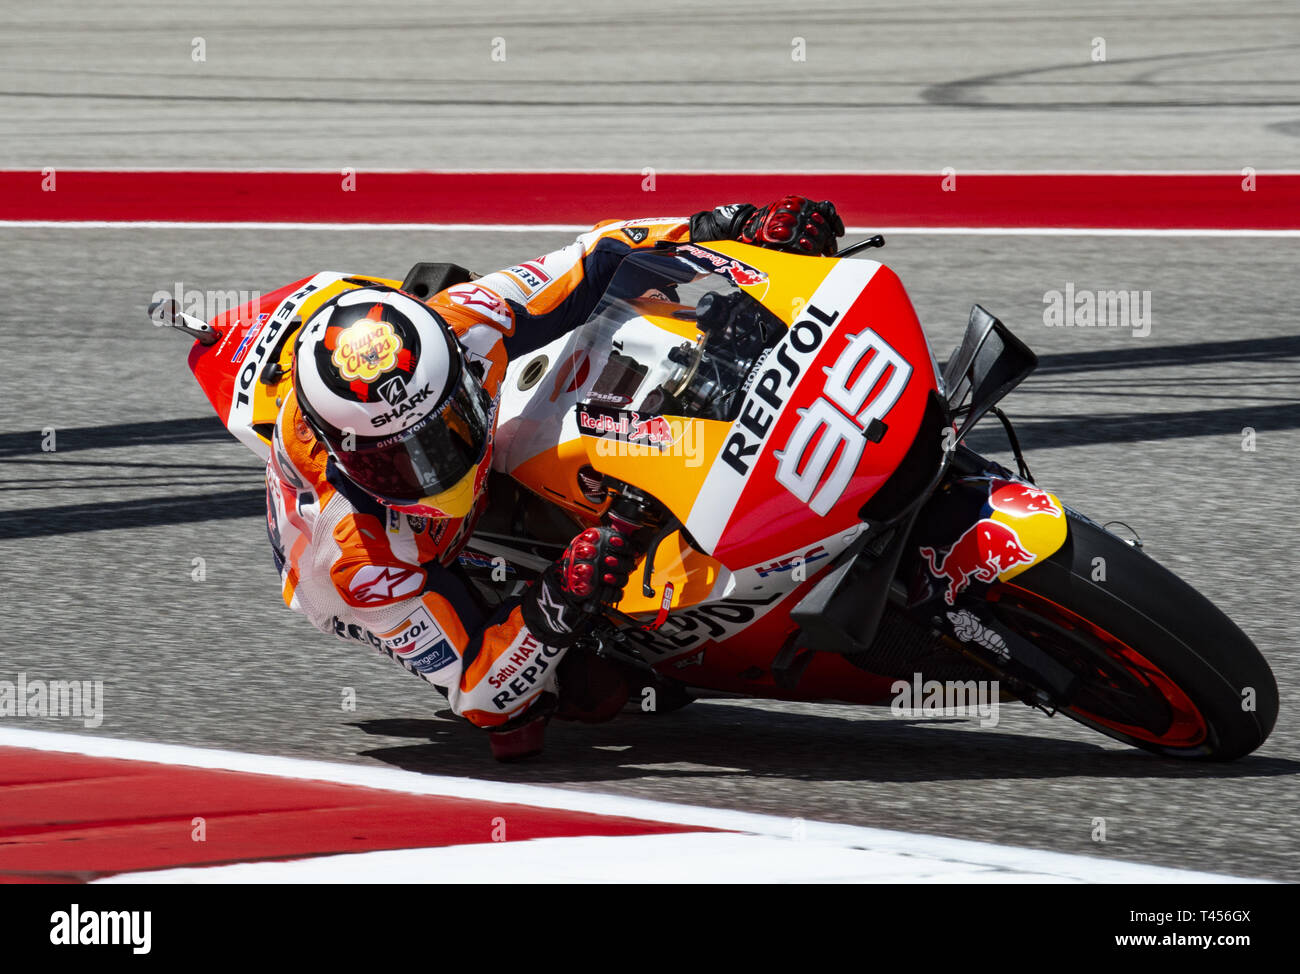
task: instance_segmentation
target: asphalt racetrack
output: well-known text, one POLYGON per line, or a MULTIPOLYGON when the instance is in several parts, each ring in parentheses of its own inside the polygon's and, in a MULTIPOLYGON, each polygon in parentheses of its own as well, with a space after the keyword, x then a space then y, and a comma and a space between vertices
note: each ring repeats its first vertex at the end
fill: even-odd
MULTIPOLYGON (((0 227, 9 299, 0 305, 0 658, 3 678, 74 672, 106 683, 103 724, 11 718, 9 724, 550 785, 966 838, 1255 877, 1300 880, 1300 735, 1293 689, 1300 680, 1300 612, 1295 597, 1300 416, 1300 333, 1295 314, 1296 237, 894 235, 879 256, 903 277, 941 362, 956 343, 975 300, 997 314, 1041 355, 1040 371, 1007 401, 1038 481, 1096 520, 1121 519, 1139 531, 1148 552, 1209 596, 1257 642, 1276 674, 1283 706, 1276 731, 1258 752, 1228 766, 1168 762, 1019 706, 1003 706, 1000 721, 897 719, 886 710, 709 699, 666 717, 628 715, 596 728, 553 723, 544 760, 517 767, 493 764, 480 731, 451 718, 438 694, 383 659, 322 636, 281 604, 264 528, 261 464, 221 428, 185 366, 186 340, 150 327, 144 309, 156 289, 267 290, 326 269, 401 276, 415 260, 450 259, 484 272, 560 246, 570 235, 548 232, 0 227), (1044 294, 1074 288, 1150 292, 1151 331, 1045 326, 1044 294), (356 711, 341 708, 344 687, 356 690, 356 711)), ((302 5, 210 7, 135 4, 95 20, 55 5, 28 9, 3 36, 0 160, 5 166, 555 167, 826 168, 1281 168, 1293 163, 1300 130, 1294 11, 1280 5, 1108 4, 1053 15, 1041 5, 829 7, 796 16, 766 5, 746 24, 724 6, 655 5, 655 17, 612 6, 521 23, 518 14, 426 14, 385 12, 345 36, 340 7, 292 34, 302 5), (821 38, 844 56, 806 62, 812 77, 775 84, 796 35, 821 38), (753 125, 775 131, 783 118, 799 136, 823 132, 827 153, 796 157, 774 136, 741 142, 753 125), (194 35, 207 35, 209 79, 177 78, 167 43, 178 42, 182 67, 194 35), (465 46, 506 36, 510 60, 471 62, 465 46), (323 138, 315 153, 304 115, 360 138, 323 138), (1089 65, 1088 43, 1106 35, 1113 62, 1089 65), (448 62, 419 56, 449 29, 448 62), (849 85, 848 51, 864 51, 861 83, 849 85), (222 37, 240 41, 227 62, 217 57, 222 37), (697 79, 685 96, 671 74, 697 79)), ((992 427, 973 444, 1006 459, 992 427)))

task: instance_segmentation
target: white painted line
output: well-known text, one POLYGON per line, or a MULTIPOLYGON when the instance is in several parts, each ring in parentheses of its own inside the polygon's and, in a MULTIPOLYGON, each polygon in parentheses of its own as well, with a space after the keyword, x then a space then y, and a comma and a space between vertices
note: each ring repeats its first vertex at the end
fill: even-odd
POLYGON ((1039 883, 1064 881, 1054 873, 1002 869, 996 866, 843 846, 836 843, 729 833, 685 833, 643 836, 569 837, 324 856, 291 861, 243 863, 209 867, 190 867, 120 874, 98 881, 111 884, 132 883, 436 883, 768 883, 772 882, 863 883, 1039 883))
MULTIPOLYGON (((948 175, 943 168, 904 168, 863 170, 845 169, 704 169, 655 167, 656 177, 677 175, 730 177, 735 176, 835 176, 868 177, 882 175, 934 176, 938 178, 948 175)), ((949 167, 959 175, 1004 176, 1219 176, 1240 179, 1245 175, 1241 169, 991 169, 949 167)), ((423 169, 350 166, 359 174, 484 175, 576 174, 581 175, 621 175, 642 180, 646 175, 640 167, 604 168, 549 167, 522 169, 471 168, 467 169, 423 169)), ((51 167, 62 173, 104 172, 147 173, 186 172, 202 173, 261 174, 267 173, 341 175, 342 165, 332 168, 271 166, 259 167, 151 166, 79 166, 51 167)), ((1254 169, 1256 176, 1300 176, 1300 170, 1276 169, 1254 169)), ((40 175, 41 170, 29 168, 0 167, 0 174, 12 173, 40 175)))
POLYGON ((213 221, 196 222, 178 221, 70 221, 48 220, 0 220, 0 227, 55 229, 192 229, 349 231, 430 231, 469 232, 557 232, 580 233, 590 231, 593 224, 517 224, 443 223, 368 223, 213 221))
MULTIPOLYGON (((59 229, 148 229, 340 231, 535 233, 585 233, 593 228, 587 224, 478 224, 456 223, 349 223, 186 221, 70 221, 48 220, 0 220, 0 230, 12 228, 59 229)), ((847 228, 847 235, 890 234, 896 235, 1015 236, 1192 237, 1291 238, 1300 237, 1300 229, 1132 228, 920 227, 913 226, 893 227, 864 226, 847 228)))
POLYGON ((955 870, 978 868, 1044 876, 1056 881, 1201 883, 1250 882, 1242 878, 934 836, 812 821, 804 822, 781 817, 537 786, 456 777, 425 775, 400 770, 144 742, 0 727, 0 746, 6 746, 324 781, 415 794, 434 795, 628 817, 766 836, 794 844, 798 834, 804 841, 946 863, 955 870))
POLYGON ((1040 228, 1010 227, 854 227, 846 230, 846 234, 866 234, 875 233, 905 235, 1041 236, 1161 237, 1300 237, 1300 229, 1198 228, 1085 228, 1051 227, 1040 228))

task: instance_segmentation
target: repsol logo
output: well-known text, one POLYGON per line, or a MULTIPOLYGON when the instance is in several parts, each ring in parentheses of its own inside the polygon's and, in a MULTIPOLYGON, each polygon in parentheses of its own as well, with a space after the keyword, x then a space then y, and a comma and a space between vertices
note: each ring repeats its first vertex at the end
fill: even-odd
POLYGON ((332 619, 333 629, 336 635, 343 638, 349 638, 359 642, 366 643, 381 651, 385 649, 384 642, 377 636, 355 623, 345 623, 335 615, 332 619))
POLYGON ((433 394, 429 385, 425 384, 422 388, 411 394, 407 400, 390 410, 372 417, 371 421, 373 426, 378 427, 385 426, 409 413, 433 394))
POLYGON ((659 656, 677 655, 683 650, 696 647, 707 641, 722 642, 742 631, 779 599, 783 597, 783 593, 776 592, 763 599, 725 599, 672 613, 659 630, 627 629, 628 637, 638 643, 638 647, 659 656))
POLYGON ((499 710, 505 710, 510 703, 519 699, 531 691, 550 669, 552 659, 562 654, 563 650, 541 643, 530 635, 525 635, 520 647, 505 660, 503 668, 489 677, 490 686, 503 688, 492 697, 492 703, 499 710))
POLYGON ((806 307, 806 316, 793 324, 785 338, 759 366, 762 370, 753 381, 731 433, 722 450, 721 459, 741 476, 748 474, 752 460, 756 457, 790 393, 794 388, 802 371, 824 342, 841 312, 826 312, 814 305, 806 307))
POLYGON ((249 393, 257 379, 258 373, 264 361, 274 347, 279 336, 288 325, 296 308, 306 296, 318 289, 318 284, 308 283, 285 300, 265 326, 237 379, 236 406, 247 406, 251 401, 249 393))
POLYGON ((399 652, 410 652, 409 646, 419 637, 429 631, 430 627, 427 622, 421 621, 413 624, 405 631, 384 641, 384 645, 399 652))

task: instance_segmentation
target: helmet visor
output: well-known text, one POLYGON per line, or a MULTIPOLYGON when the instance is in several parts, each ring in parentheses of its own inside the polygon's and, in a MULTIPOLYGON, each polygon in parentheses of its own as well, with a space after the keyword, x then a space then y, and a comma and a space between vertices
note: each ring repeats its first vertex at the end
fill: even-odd
POLYGON ((358 444, 354 452, 337 451, 336 459, 350 480, 389 506, 413 505, 426 496, 438 494, 456 485, 484 458, 491 431, 491 400, 468 368, 462 367, 454 391, 441 408, 401 434, 370 444, 358 444))

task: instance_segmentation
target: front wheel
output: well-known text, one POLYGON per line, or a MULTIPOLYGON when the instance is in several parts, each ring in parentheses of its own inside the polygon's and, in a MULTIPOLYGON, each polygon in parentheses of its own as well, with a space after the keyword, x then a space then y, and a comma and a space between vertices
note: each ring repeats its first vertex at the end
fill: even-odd
POLYGON ((1076 678, 1072 693, 1058 705, 1064 714, 1115 739, 1171 757, 1229 761, 1257 749, 1271 732, 1278 714, 1278 691, 1272 672, 1251 640, 1213 604, 1162 566, 1092 522, 1069 511, 1070 529, 1066 544, 1054 555, 1005 583, 993 585, 986 598, 998 622, 1028 640, 1071 670, 1076 678))

